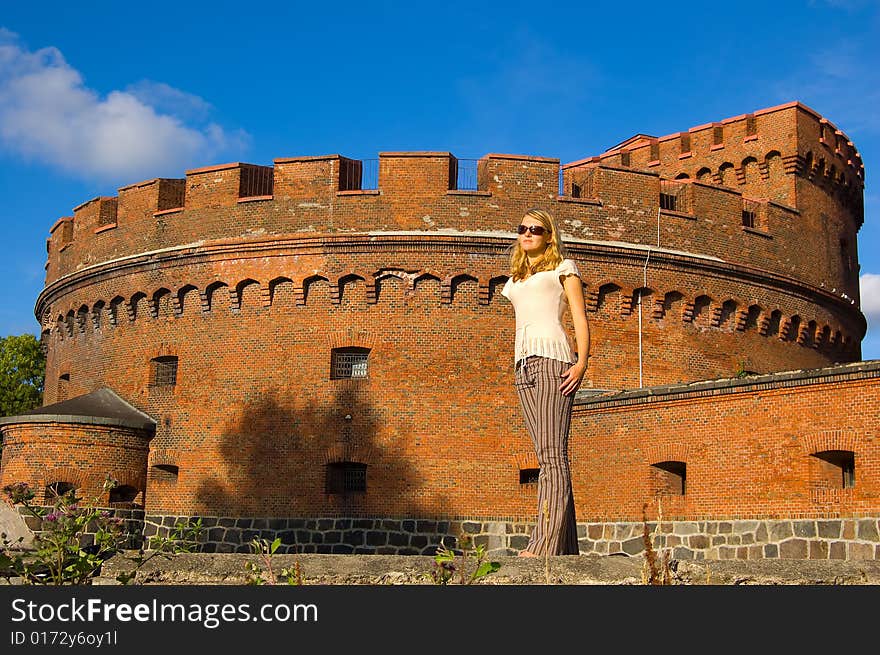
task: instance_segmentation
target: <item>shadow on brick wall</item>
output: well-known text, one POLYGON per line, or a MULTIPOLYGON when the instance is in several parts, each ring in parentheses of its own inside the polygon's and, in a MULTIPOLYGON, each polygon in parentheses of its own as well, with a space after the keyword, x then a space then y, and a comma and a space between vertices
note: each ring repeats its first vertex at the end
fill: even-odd
POLYGON ((251 395, 238 416, 230 418, 219 440, 217 465, 196 492, 197 504, 202 515, 271 517, 358 516, 412 516, 435 515, 437 505, 443 506, 443 499, 433 496, 431 504, 435 509, 420 506, 414 501, 422 481, 403 451, 404 435, 398 435, 386 427, 388 417, 396 409, 372 407, 366 393, 353 385, 341 386, 330 398, 315 396, 310 398, 291 390, 268 389, 251 395))

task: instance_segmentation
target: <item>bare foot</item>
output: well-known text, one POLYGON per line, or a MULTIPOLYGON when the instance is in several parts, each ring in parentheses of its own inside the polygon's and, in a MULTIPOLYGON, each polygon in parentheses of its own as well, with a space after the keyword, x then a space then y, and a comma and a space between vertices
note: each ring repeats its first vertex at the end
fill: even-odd
POLYGON ((525 550, 518 552, 518 557, 537 557, 537 555, 536 554, 526 550, 525 550))

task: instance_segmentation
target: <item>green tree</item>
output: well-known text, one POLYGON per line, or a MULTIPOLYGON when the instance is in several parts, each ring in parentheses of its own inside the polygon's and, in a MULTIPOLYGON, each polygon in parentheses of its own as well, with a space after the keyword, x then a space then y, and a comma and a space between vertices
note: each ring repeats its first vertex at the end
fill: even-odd
POLYGON ((39 342, 33 333, 0 338, 0 416, 12 416, 39 407, 42 403, 45 369, 45 358, 39 342))

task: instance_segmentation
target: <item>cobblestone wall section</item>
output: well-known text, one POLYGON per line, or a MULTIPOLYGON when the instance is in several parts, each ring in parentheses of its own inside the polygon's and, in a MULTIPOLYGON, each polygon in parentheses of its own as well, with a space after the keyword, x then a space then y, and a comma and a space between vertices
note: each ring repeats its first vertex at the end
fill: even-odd
MULTIPOLYGON (((615 556, 637 556, 645 551, 644 535, 646 527, 655 552, 679 560, 768 559, 880 560, 880 517, 847 519, 677 521, 657 522, 579 523, 578 528, 579 553, 615 556)), ((485 546, 490 557, 514 555, 526 546, 533 524, 506 521, 357 518, 258 518, 202 517, 203 531, 200 551, 214 553, 249 553, 252 539, 283 539, 278 553, 434 555, 441 543, 456 550, 462 533, 472 536, 475 544, 485 546)), ((168 536, 175 523, 189 521, 191 516, 154 516, 145 517, 144 538, 156 535, 168 536)))

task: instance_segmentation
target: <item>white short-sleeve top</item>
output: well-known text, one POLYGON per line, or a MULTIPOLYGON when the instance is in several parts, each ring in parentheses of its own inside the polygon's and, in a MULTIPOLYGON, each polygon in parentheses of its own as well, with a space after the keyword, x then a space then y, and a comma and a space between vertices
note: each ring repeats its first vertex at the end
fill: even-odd
POLYGON ((554 270, 542 271, 513 283, 513 277, 508 279, 501 293, 510 300, 514 307, 516 320, 515 362, 529 356, 535 355, 571 363, 575 361, 569 341, 561 322, 567 302, 562 279, 569 275, 580 276, 575 262, 570 259, 564 259, 554 270))

